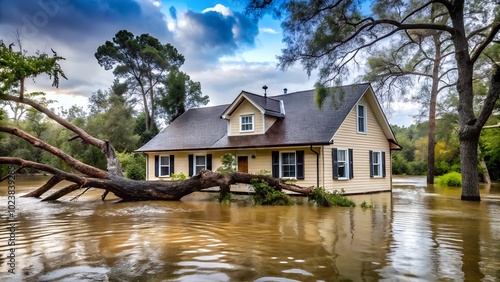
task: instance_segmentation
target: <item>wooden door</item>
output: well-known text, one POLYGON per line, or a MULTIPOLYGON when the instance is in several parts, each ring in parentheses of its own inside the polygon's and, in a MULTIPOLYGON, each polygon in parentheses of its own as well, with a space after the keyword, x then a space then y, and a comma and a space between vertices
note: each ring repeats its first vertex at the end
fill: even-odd
POLYGON ((248 156, 239 156, 237 157, 238 165, 238 172, 248 173, 248 156))

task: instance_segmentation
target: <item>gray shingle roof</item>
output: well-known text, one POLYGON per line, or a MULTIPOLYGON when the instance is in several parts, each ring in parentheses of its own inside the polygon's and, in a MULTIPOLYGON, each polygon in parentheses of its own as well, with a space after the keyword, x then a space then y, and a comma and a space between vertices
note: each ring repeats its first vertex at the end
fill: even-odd
MULTIPOLYGON (((326 98, 322 111, 315 105, 315 91, 311 90, 291 93, 267 98, 272 104, 266 110, 279 112, 279 101, 283 100, 285 111, 285 118, 279 118, 265 134, 242 136, 227 136, 227 120, 220 117, 230 105, 225 105, 193 109, 187 111, 175 120, 150 141, 136 151, 140 152, 197 149, 211 149, 297 145, 320 144, 328 144, 335 133, 351 110, 370 86, 369 84, 359 84, 333 88, 335 99, 333 104, 331 98, 326 98)), ((265 97, 246 92, 245 95, 260 105, 265 97)))

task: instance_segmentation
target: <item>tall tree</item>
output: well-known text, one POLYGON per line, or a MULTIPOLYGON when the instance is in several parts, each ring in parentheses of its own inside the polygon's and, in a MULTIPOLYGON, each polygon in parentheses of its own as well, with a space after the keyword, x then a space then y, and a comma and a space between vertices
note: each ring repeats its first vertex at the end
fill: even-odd
POLYGON ((160 114, 163 115, 165 120, 171 122, 183 113, 188 109, 202 105, 206 105, 209 101, 209 97, 206 95, 202 95, 200 83, 192 81, 190 77, 186 73, 179 71, 171 71, 163 83, 166 87, 160 90, 159 109, 160 114))
POLYGON ((250 0, 250 9, 253 2, 264 6, 285 4, 286 12, 283 23, 285 47, 279 57, 279 66, 285 70, 298 61, 302 64, 309 75, 314 70, 319 70, 317 85, 320 98, 326 94, 325 87, 331 83, 341 83, 349 73, 349 69, 367 49, 386 43, 400 33, 415 31, 444 32, 453 43, 455 62, 457 69, 457 90, 459 97, 459 131, 462 184, 462 200, 479 201, 478 154, 478 142, 481 129, 489 117, 500 94, 500 68, 497 61, 490 61, 489 68, 491 81, 488 93, 483 102, 480 112, 476 115, 474 111, 474 95, 473 80, 474 72, 479 70, 477 62, 487 47, 497 43, 500 26, 500 4, 484 0, 480 0, 470 3, 463 0, 400 1, 382 0, 375 1, 375 5, 383 6, 389 13, 382 15, 367 11, 366 3, 349 0, 292 0, 288 1, 258 0, 250 0), (427 20, 432 14, 432 10, 437 5, 446 15, 446 22, 431 22, 427 20))
MULTIPOLYGON (((419 99, 422 109, 427 109, 429 125, 427 137, 427 184, 433 184, 435 173, 436 117, 436 107, 439 93, 444 91, 455 85, 456 77, 456 66, 449 62, 454 52, 452 43, 448 35, 444 31, 412 30, 405 33, 395 34, 390 47, 383 50, 376 50, 373 56, 367 59, 369 69, 364 79, 371 82, 375 85, 378 95, 386 99, 389 103, 393 101, 395 96, 404 100, 410 100, 412 95, 416 101, 416 94, 424 94, 425 99, 419 99), (414 85, 422 85, 421 91, 415 93, 414 85), (407 91, 412 88, 414 91, 407 91)), ((434 24, 447 22, 447 13, 442 13, 443 7, 435 3, 431 7, 431 15, 427 21, 434 24)), ((384 3, 378 2, 372 9, 379 17, 395 11, 387 10, 384 3)), ((424 22, 426 19, 418 19, 424 22)))
POLYGON ((113 72, 116 77, 126 79, 129 86, 133 88, 134 92, 139 94, 141 98, 146 118, 145 123, 147 131, 156 131, 156 125, 155 114, 157 111, 157 90, 160 86, 160 82, 165 79, 166 75, 171 71, 179 68, 184 62, 184 57, 169 43, 163 44, 157 39, 147 34, 142 34, 139 36, 134 36, 131 32, 124 30, 120 30, 115 36, 112 41, 107 41, 97 49, 95 56, 99 64, 107 70, 113 69, 113 72))

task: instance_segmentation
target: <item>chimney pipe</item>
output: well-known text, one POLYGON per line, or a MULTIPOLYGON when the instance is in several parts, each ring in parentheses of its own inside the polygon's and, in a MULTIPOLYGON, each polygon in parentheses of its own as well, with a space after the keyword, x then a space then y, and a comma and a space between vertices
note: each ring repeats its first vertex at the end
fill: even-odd
POLYGON ((287 94, 287 90, 289 89, 285 88, 283 90, 284 94, 287 94))
POLYGON ((265 85, 261 88, 264 89, 265 93, 264 91, 264 97, 267 98, 267 92, 266 94, 268 87, 265 85))

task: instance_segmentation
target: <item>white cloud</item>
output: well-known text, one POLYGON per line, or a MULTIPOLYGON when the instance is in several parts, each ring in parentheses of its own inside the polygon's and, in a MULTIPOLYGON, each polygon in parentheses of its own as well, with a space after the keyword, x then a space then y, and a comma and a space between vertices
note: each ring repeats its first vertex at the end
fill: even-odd
POLYGON ((234 16, 233 12, 227 7, 221 4, 218 4, 213 7, 209 8, 203 10, 202 13, 206 13, 212 11, 217 12, 227 17, 230 16, 234 16))
POLYGON ((263 28, 259 28, 259 32, 273 34, 278 34, 277 31, 273 30, 275 29, 265 27, 263 28))

